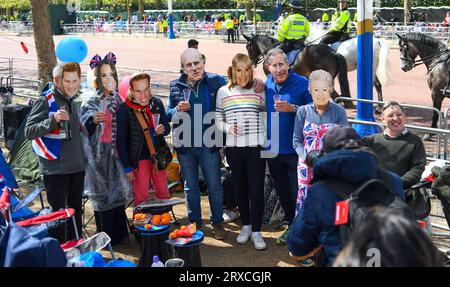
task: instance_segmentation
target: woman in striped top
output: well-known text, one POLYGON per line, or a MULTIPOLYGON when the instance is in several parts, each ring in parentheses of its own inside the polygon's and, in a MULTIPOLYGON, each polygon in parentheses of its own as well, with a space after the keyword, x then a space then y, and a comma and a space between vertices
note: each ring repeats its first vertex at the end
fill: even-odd
POLYGON ((267 246, 260 231, 261 229, 264 206, 264 184, 265 162, 260 153, 264 144, 265 134, 262 112, 265 106, 264 93, 258 94, 252 88, 254 78, 251 61, 246 54, 236 54, 232 61, 232 65, 228 69, 228 75, 229 83, 218 90, 216 106, 216 124, 220 131, 226 134, 226 144, 225 155, 231 168, 236 196, 243 226, 236 240, 239 244, 245 244, 250 238, 257 250, 265 250, 267 246))

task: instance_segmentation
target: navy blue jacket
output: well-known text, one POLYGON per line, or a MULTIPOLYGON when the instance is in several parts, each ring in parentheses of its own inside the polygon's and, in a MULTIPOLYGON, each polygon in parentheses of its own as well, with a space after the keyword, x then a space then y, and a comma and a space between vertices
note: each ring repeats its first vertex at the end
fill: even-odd
POLYGON ((342 248, 341 238, 338 226, 334 226, 335 218, 335 209, 336 203, 342 201, 336 192, 325 187, 323 183, 326 178, 340 178, 357 187, 368 180, 377 178, 385 182, 388 187, 404 200, 404 194, 401 181, 399 176, 387 171, 383 172, 383 176, 379 174, 377 167, 377 162, 374 156, 364 151, 346 150, 339 150, 328 153, 318 160, 313 169, 313 184, 309 190, 308 194, 303 206, 290 227, 287 242, 289 251, 295 256, 304 256, 310 253, 314 249, 322 245, 326 260, 325 265, 331 265, 342 248))
MULTIPOLYGON (((183 93, 185 89, 190 90, 190 99, 191 109, 188 113, 191 119, 192 128, 201 128, 197 126, 193 126, 194 115, 193 104, 201 104, 204 114, 210 112, 215 113, 217 92, 222 86, 226 85, 226 81, 224 77, 217 74, 209 73, 205 73, 203 78, 199 82, 195 90, 190 87, 186 84, 186 75, 182 74, 178 79, 170 82, 170 91, 168 105, 166 110, 169 120, 172 121, 174 116, 177 114, 176 107, 180 101, 184 101, 184 97, 183 93)), ((177 152, 183 152, 184 146, 178 147, 175 140, 176 130, 183 123, 181 122, 173 125, 173 133, 174 139, 173 144, 177 152)), ((212 126, 215 126, 215 122, 213 119, 209 124, 204 124, 202 130, 202 136, 204 131, 212 126)), ((191 138, 194 139, 194 132, 191 128, 191 138)))

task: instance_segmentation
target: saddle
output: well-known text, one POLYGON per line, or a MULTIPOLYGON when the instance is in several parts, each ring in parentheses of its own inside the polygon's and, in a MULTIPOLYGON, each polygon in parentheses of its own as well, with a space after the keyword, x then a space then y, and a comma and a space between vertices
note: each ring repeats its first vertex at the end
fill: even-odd
POLYGON ((300 49, 296 49, 288 52, 287 55, 288 62, 289 66, 292 66, 294 63, 299 52, 300 53, 304 48, 304 47, 300 49))

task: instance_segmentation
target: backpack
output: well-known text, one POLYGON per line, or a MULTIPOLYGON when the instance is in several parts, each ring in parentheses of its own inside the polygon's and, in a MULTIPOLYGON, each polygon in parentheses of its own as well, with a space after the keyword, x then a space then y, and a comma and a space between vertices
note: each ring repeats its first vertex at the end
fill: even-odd
MULTIPOLYGON (((345 224, 345 219, 339 226, 339 230, 341 237, 341 241, 343 245, 347 242, 356 226, 365 219, 370 209, 378 206, 382 206, 389 209, 394 213, 405 217, 414 220, 411 210, 407 204, 401 199, 387 186, 385 182, 379 179, 372 179, 368 180, 356 187, 348 182, 341 179, 327 179, 325 184, 329 185, 329 189, 334 191, 343 201, 337 203, 336 208, 341 207, 344 201, 348 200, 348 219, 345 224)), ((338 214, 339 210, 335 210, 336 220, 338 220, 338 214)), ((379 174, 384 172, 379 170, 379 174)))

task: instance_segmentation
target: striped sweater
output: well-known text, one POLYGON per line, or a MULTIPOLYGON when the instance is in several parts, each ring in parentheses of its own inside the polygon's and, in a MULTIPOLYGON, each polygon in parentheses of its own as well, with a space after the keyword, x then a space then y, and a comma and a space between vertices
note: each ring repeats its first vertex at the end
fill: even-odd
POLYGON ((264 146, 265 136, 265 130, 264 117, 261 112, 265 110, 265 93, 255 93, 253 89, 244 89, 238 86, 231 88, 227 85, 220 88, 217 94, 216 109, 216 124, 219 130, 226 133, 226 146, 242 147, 253 146, 264 146), (229 132, 230 128, 235 123, 242 127, 243 132, 240 136, 235 136, 229 132))

